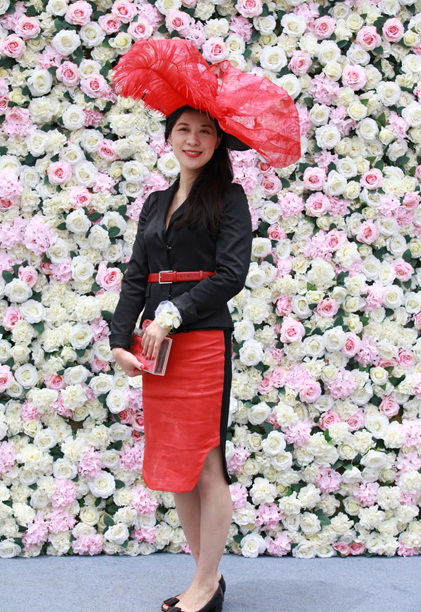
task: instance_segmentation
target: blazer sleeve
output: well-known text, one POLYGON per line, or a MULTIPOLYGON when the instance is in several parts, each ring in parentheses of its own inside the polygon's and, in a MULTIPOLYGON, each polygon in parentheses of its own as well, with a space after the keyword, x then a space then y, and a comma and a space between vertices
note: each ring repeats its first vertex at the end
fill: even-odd
POLYGON ((249 268, 252 242, 252 230, 251 219, 247 200, 244 190, 241 185, 233 183, 226 196, 225 213, 220 225, 216 245, 216 257, 215 275, 197 283, 192 289, 172 299, 172 303, 178 308, 183 324, 193 323, 201 318, 208 316, 210 312, 218 310, 222 307, 243 288, 249 268))
POLYGON ((139 219, 136 236, 130 261, 122 279, 120 297, 112 317, 111 324, 111 333, 109 337, 110 348, 121 347, 128 349, 130 345, 131 337, 134 328, 139 315, 144 307, 147 282, 147 278, 149 273, 149 266, 144 239, 144 229, 147 217, 154 199, 154 194, 150 194, 144 203, 139 219))

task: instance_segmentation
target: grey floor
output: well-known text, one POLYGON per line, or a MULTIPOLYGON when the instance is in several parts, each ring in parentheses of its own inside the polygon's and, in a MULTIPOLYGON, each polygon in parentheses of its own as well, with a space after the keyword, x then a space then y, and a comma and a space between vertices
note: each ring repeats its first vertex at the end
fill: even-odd
MULTIPOLYGON (((223 612, 421 612, 421 557, 364 557, 297 559, 290 557, 262 557, 251 559, 225 553, 220 566, 228 585, 223 612)), ((191 555, 164 553, 156 553, 148 556, 131 557, 127 556, 61 557, 45 556, 29 559, 22 558, 0 559, 0 611, 6 612, 159 612, 161 601, 185 588, 195 565, 191 555)))

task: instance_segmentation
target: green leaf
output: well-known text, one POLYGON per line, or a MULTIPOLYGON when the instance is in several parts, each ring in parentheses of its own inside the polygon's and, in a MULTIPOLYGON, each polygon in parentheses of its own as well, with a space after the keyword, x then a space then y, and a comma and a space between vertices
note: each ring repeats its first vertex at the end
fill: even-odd
POLYGON ((125 487, 125 483, 124 482, 120 480, 116 480, 115 482, 117 490, 118 489, 125 487))
POLYGON ((32 325, 36 331, 40 334, 42 334, 45 328, 44 322, 42 320, 41 322, 35 323, 32 324, 32 325))
POLYGON ((65 222, 60 223, 57 227, 56 225, 56 229, 62 230, 66 230, 67 228, 67 226, 65 222))
POLYGON ((326 440, 329 444, 333 444, 333 442, 328 429, 324 430, 323 434, 326 440))
POLYGON ((11 282, 15 277, 16 276, 9 271, 5 270, 3 270, 2 273, 3 278, 7 284, 8 283, 11 282))
POLYGON ((105 514, 103 520, 104 524, 109 527, 114 525, 115 523, 115 522, 111 516, 107 514, 105 514))
POLYGON ((386 125, 386 116, 384 112, 377 118, 377 122, 381 127, 385 127, 386 125))
POLYGON ((409 248, 403 253, 402 257, 406 262, 410 263, 410 262, 412 258, 412 254, 409 248))
POLYGON ((115 226, 113 226, 108 229, 108 233, 110 238, 113 238, 120 234, 121 231, 119 227, 115 226))

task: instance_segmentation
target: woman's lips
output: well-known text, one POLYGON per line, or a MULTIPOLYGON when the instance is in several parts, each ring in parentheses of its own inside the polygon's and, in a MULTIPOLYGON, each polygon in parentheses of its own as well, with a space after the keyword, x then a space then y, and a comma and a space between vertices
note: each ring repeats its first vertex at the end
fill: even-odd
POLYGON ((187 156, 191 158, 195 158, 201 155, 201 152, 189 151, 183 151, 187 156))

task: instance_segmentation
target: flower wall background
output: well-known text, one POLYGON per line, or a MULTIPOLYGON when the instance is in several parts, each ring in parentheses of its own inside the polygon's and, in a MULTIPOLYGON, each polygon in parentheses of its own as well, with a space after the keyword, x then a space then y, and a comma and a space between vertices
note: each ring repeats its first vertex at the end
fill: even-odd
POLYGON ((110 87, 112 66, 140 38, 178 36, 195 42, 210 63, 227 58, 244 71, 264 75, 290 92, 300 112, 303 156, 298 164, 281 170, 271 168, 253 152, 232 154, 236 177, 248 195, 255 233, 252 262, 245 289, 233 300, 235 367, 228 452, 234 513, 227 550, 245 556, 419 555, 421 550, 421 343, 421 271, 420 152, 421 132, 421 2, 409 0, 322 2, 239 0, 160 0, 156 2, 35 0, 30 3, 0 0, 0 213, 1 225, 0 334, 0 557, 78 554, 148 554, 158 550, 188 551, 170 494, 147 491, 141 478, 142 452, 141 379, 129 379, 114 361, 107 340, 110 318, 117 302, 121 279, 129 260, 142 204, 151 191, 168 187, 178 173, 177 162, 164 140, 162 117, 129 100, 117 98, 110 87))

